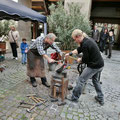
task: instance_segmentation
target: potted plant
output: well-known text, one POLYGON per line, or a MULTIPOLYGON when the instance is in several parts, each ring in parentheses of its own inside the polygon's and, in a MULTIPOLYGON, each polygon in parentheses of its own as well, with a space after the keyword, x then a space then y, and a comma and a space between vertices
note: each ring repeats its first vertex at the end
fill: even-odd
POLYGON ((60 48, 63 50, 71 50, 77 47, 76 46, 76 45, 73 40, 71 36, 73 30, 76 29, 80 29, 89 35, 91 31, 91 28, 89 19, 88 19, 82 14, 80 10, 81 10, 81 7, 77 4, 76 3, 68 4, 68 10, 65 10, 64 5, 63 7, 63 2, 61 1, 56 3, 58 4, 56 5, 53 4, 49 7, 50 11, 50 15, 49 15, 47 20, 49 28, 49 31, 55 33, 57 35, 58 41, 59 43, 60 41, 60 48))
POLYGON ((8 33, 10 29, 9 28, 10 24, 14 22, 12 21, 3 20, 1 21, 0 22, 0 50, 1 52, 0 53, 5 54, 6 52, 6 42, 8 39, 8 33))

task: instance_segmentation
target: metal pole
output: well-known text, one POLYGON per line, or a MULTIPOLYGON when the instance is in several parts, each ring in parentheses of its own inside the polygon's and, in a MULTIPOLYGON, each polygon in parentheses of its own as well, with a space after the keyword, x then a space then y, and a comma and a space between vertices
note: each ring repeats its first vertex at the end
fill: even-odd
POLYGON ((44 35, 48 34, 47 33, 47 23, 44 23, 44 35))

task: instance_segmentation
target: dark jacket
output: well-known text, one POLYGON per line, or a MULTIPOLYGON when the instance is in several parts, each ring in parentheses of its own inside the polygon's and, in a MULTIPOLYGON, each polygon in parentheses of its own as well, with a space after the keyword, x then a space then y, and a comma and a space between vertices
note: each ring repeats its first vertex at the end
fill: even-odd
POLYGON ((99 31, 97 30, 95 31, 94 29, 92 33, 92 38, 97 42, 99 39, 99 31))
POLYGON ((100 42, 105 42, 106 43, 109 36, 109 34, 107 32, 106 34, 103 32, 101 32, 100 35, 100 42))
POLYGON ((108 41, 109 44, 114 44, 114 36, 109 36, 109 41, 108 39, 109 43, 108 41))
POLYGON ((87 64, 88 67, 95 69, 100 68, 104 66, 104 62, 99 50, 99 49, 97 45, 92 38, 84 38, 82 44, 81 42, 81 46, 77 48, 78 53, 84 52, 83 53, 82 62, 86 64, 87 64))

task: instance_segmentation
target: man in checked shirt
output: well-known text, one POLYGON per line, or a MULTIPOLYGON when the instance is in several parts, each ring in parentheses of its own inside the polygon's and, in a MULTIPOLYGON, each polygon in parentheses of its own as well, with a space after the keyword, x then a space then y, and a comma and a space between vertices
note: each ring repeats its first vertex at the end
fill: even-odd
POLYGON ((50 87, 50 85, 49 85, 45 76, 45 74, 44 59, 42 58, 48 59, 46 60, 50 63, 55 62, 55 60, 54 60, 47 56, 49 55, 46 54, 46 50, 50 47, 56 50, 56 52, 60 53, 61 55, 61 51, 58 47, 54 42, 56 38, 57 38, 55 34, 51 33, 47 34, 45 37, 41 36, 43 37, 39 37, 30 45, 27 55, 27 74, 30 78, 30 80, 32 84, 33 87, 37 87, 37 85, 35 77, 40 77, 43 85, 47 86, 45 87, 50 87))

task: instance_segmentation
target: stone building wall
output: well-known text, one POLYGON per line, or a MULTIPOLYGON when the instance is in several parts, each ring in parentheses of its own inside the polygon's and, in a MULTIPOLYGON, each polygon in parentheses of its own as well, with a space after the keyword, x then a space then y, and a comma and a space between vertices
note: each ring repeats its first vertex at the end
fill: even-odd
MULTIPOLYGON (((17 30, 18 30, 20 34, 20 39, 19 41, 20 43, 22 38, 26 38, 28 42, 29 41, 31 40, 31 22, 26 22, 21 20, 18 22, 18 26, 17 30)), ((18 4, 19 3, 28 7, 31 8, 32 3, 31 0, 18 0, 18 4)))
POLYGON ((92 0, 65 0, 65 7, 67 10, 67 3, 72 3, 70 2, 77 3, 82 6, 81 11, 84 15, 86 15, 87 18, 90 18, 90 13, 91 15, 90 11, 91 13, 91 8, 92 0))

